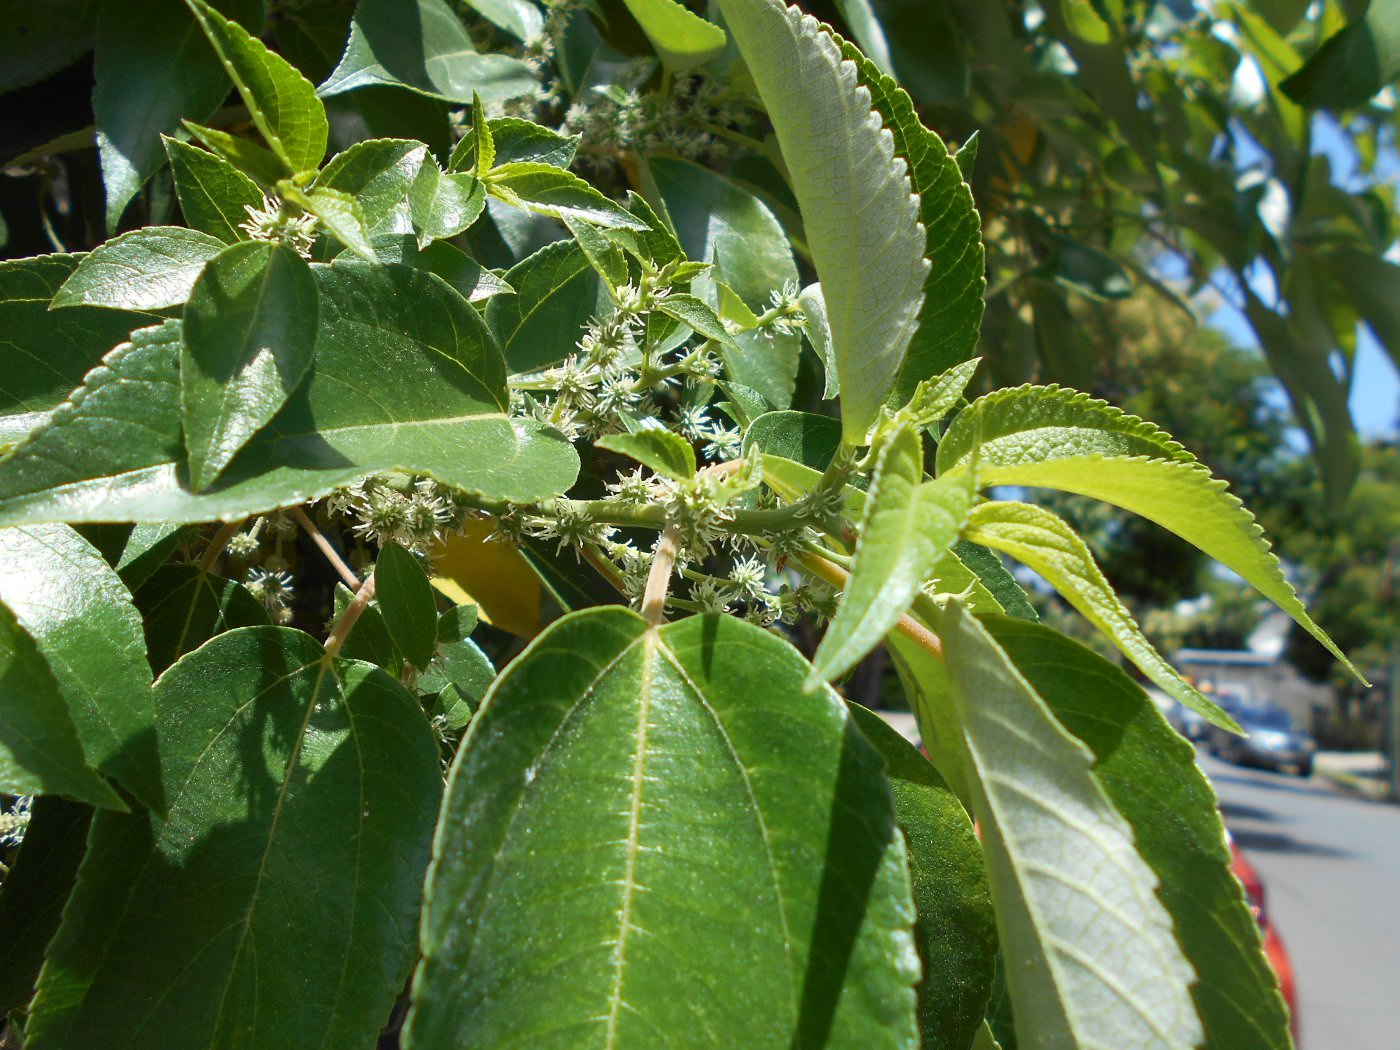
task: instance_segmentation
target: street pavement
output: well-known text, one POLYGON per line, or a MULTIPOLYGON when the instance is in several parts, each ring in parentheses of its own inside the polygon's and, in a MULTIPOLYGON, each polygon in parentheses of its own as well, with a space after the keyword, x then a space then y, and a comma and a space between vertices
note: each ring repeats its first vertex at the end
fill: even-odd
POLYGON ((1227 826, 1264 881, 1267 910, 1286 945, 1294 966, 1299 1000, 1300 1050, 1395 1050, 1400 1047, 1400 806, 1363 801, 1344 795, 1319 778, 1308 780, 1229 765, 1202 754, 1199 762, 1216 786, 1227 826))

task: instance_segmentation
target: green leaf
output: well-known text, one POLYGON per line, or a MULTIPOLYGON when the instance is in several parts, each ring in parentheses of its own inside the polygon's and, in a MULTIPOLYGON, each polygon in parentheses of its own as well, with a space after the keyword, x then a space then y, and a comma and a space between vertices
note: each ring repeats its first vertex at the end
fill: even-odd
POLYGON ((87 763, 74 723, 54 675, 37 644, 7 605, 0 604, 0 793, 11 795, 58 794, 95 805, 124 810, 124 802, 87 763))
POLYGON ((626 6, 641 27, 668 72, 682 72, 703 64, 723 52, 727 44, 727 37, 723 29, 695 14, 674 0, 623 0, 626 6))
POLYGON ((655 309, 661 313, 680 321, 701 336, 722 346, 726 346, 736 351, 740 350, 739 346, 711 307, 702 300, 692 295, 681 293, 672 293, 656 302, 655 309))
MULTIPOLYGON (((492 164, 525 163, 540 163, 567 169, 572 163, 581 139, 580 135, 564 136, 555 131, 521 118, 505 117, 487 121, 495 152, 492 164)), ((459 141, 453 151, 448 166, 449 170, 455 172, 469 171, 479 166, 476 157, 476 134, 468 134, 459 141)))
MULTIPOLYGON (((799 277, 787 233, 765 203, 724 176, 683 160, 650 158, 646 168, 655 183, 685 257, 714 264, 710 281, 728 286, 751 311, 763 311, 771 305, 771 295, 797 283, 799 277)), ((785 409, 792 401, 801 349, 800 334, 770 330, 738 335, 739 353, 721 345, 720 352, 730 378, 761 393, 771 404, 785 409)), ((694 282, 692 290, 711 301, 700 290, 704 280, 694 282)), ((670 239, 658 232, 661 245, 670 239)), ((657 257, 658 265, 672 260, 657 257)))
MULTIPOLYGON (((209 119, 228 94, 228 82, 189 9, 179 0, 149 0, 133 5, 114 0, 101 0, 95 45, 93 105, 106 205, 106 229, 114 233, 129 203, 165 159, 161 136, 178 132, 183 118, 203 122, 209 119)), ((259 0, 226 0, 215 5, 256 32, 264 15, 259 0)))
POLYGON ((1301 68, 1278 84, 1283 92, 1302 106, 1338 110, 1361 106, 1400 76, 1400 0, 1370 0, 1361 16, 1328 39, 1301 68))
POLYGON ((629 281, 630 275, 627 258, 622 249, 600 230, 588 223, 571 217, 565 217, 563 221, 579 248, 587 257, 591 266, 603 279, 615 299, 618 289, 629 281))
POLYGON ((1210 1045, 1245 1050, 1274 1050, 1292 1045, 1286 1008, 1277 987, 1278 980, 1261 951, 1259 930, 1235 878, 1214 791, 1195 762, 1195 750, 1173 731, 1144 692, 1122 670, 1077 643, 1043 627, 993 617, 984 625, 1064 726, 1094 753, 1094 776, 1115 807, 1132 827, 1137 850, 1159 878, 1158 898, 1172 916, 1177 940, 1199 977, 1192 991, 1210 1045))
POLYGON ((41 5, 14 5, 6 9, 7 23, 0 35, 0 93, 5 93, 43 79, 71 64, 92 46, 97 0, 51 0, 41 5))
MULTIPOLYGON (((765 413, 754 420, 744 434, 744 452, 747 457, 753 450, 760 450, 766 457, 775 456, 796 462, 819 472, 825 469, 839 450, 842 436, 840 421, 832 417, 785 410, 765 413)), ((797 497, 784 492, 785 498, 793 499, 797 497)))
POLYGON ((34 799, 31 816, 13 866, 0 885, 0 1017, 28 1006, 42 967, 45 948, 59 927, 62 909, 72 889, 86 845, 86 837, 93 813, 93 808, 55 796, 41 796, 34 799))
POLYGON ((1058 281, 1089 297, 1097 299, 1122 299, 1132 294, 1134 284, 1123 265, 1107 253, 1077 239, 1062 235, 1052 235, 1050 243, 1053 254, 1050 263, 1050 271, 1058 281))
MULTIPOLYGON (((924 255, 932 263, 923 280, 923 299, 916 327, 891 397, 899 405, 911 399, 918 384, 968 359, 975 350, 979 335, 985 287, 981 222, 963 172, 938 135, 923 126, 907 93, 849 44, 841 40, 843 56, 854 63, 859 81, 870 92, 872 104, 893 137, 895 155, 906 162, 912 187, 919 196, 919 217, 925 229, 924 255)), ((933 5, 917 4, 915 10, 921 26, 926 26, 933 5)), ((938 34, 923 28, 924 40, 933 40, 938 34)), ((920 65, 928 65, 920 53, 920 65)))
POLYGON ((414 938, 423 870, 441 785, 436 741, 416 701, 380 669, 349 660, 330 661, 317 641, 289 628, 257 627, 224 633, 165 672, 154 690, 161 746, 161 774, 171 805, 166 820, 147 813, 95 817, 78 881, 48 955, 30 1017, 26 1043, 35 1049, 82 1046, 96 1050, 137 1045, 278 1047, 284 1050, 371 1045, 388 1016, 415 954, 414 938))
POLYGON ((279 412, 311 368, 318 328, 319 298, 316 281, 307 263, 289 248, 258 241, 229 246, 210 262, 196 283, 185 308, 180 369, 180 399, 191 486, 197 491, 208 488, 252 437, 279 412))
POLYGON ((453 606, 442 613, 437 620, 436 638, 439 644, 450 644, 468 639, 478 624, 480 616, 478 606, 471 604, 461 604, 453 606))
POLYGON ((468 5, 494 24, 510 33, 522 42, 529 43, 539 36, 544 28, 544 17, 531 0, 466 0, 468 5))
POLYGON ((510 203, 521 205, 534 212, 558 218, 569 217, 585 221, 599 227, 644 230, 647 224, 572 173, 548 164, 524 162, 513 162, 508 164, 497 164, 492 170, 487 184, 489 192, 510 203))
POLYGON ((0 597, 38 647, 66 704, 88 764, 111 776, 149 808, 164 807, 156 772, 157 759, 152 728, 151 679, 139 617, 128 590, 97 549, 69 527, 57 524, 0 529, 0 597))
POLYGON ((891 631, 885 641, 910 707, 916 717, 924 750, 939 773, 963 804, 970 809, 971 791, 965 766, 962 729, 953 701, 947 668, 941 656, 936 656, 898 631, 891 631))
MULTIPOLYGON (((377 605, 372 604, 365 608, 354 625, 341 651, 343 657, 375 664, 385 670, 391 677, 400 678, 403 672, 403 658, 391 636, 383 615, 377 605)), ((355 595, 343 584, 337 583, 334 594, 334 614, 337 619, 344 614, 355 595)))
POLYGON ((471 137, 475 150, 474 174, 484 176, 496 166, 496 149, 492 129, 485 113, 485 109, 479 94, 474 93, 472 105, 472 127, 470 135, 463 138, 471 137))
POLYGON ((1181 677, 1168 661, 1152 646, 1099 569, 1087 545, 1066 522, 1044 508, 1023 503, 994 501, 981 504, 973 510, 965 530, 966 539, 1012 556, 1036 572, 1112 642, 1151 682, 1214 724, 1233 732, 1242 732, 1230 716, 1181 677))
POLYGON ((1181 537, 1235 572, 1288 614, 1333 654, 1353 675, 1361 676, 1326 634, 1311 620, 1252 515, 1221 481, 1160 429, 1087 397, 1052 388, 1042 402, 1034 388, 1024 387, 984 396, 957 417, 938 449, 939 476, 969 470, 975 463, 978 486, 1017 485, 1053 488, 1098 499, 1142 516, 1181 537))
POLYGON ((471 306, 433 275, 405 267, 341 263, 316 270, 321 296, 321 325, 313 369, 279 415, 252 439, 213 488, 202 494, 190 492, 183 473, 186 454, 181 440, 178 374, 180 331, 178 322, 134 333, 132 344, 114 350, 54 419, 0 463, 0 523, 52 520, 192 522, 237 518, 314 499, 369 473, 397 470, 424 475, 492 499, 531 503, 558 495, 573 485, 579 466, 577 455, 565 438, 545 426, 505 416, 505 377, 499 351, 471 306))
POLYGON ((50 300, 85 257, 74 255, 52 255, 0 262, 0 352, 7 366, 0 380, 0 412, 15 414, 9 418, 0 418, 0 433, 9 441, 33 428, 72 391, 111 348, 126 339, 131 329, 152 323, 149 315, 86 307, 49 311, 50 300))
POLYGON ((905 840, 917 918, 915 936, 924 975, 917 989, 921 1050, 965 1050, 982 1022, 992 985, 996 947, 995 922, 981 848, 966 810, 936 769, 907 741, 875 713, 848 702, 853 721, 883 758, 894 797, 897 822, 905 840))
POLYGON ((634 433, 605 435, 595 441, 595 446, 622 454, 648 467, 656 473, 678 480, 687 480, 694 476, 697 467, 694 449, 690 442, 678 434, 662 429, 645 428, 634 433))
POLYGON ((135 592, 135 601, 142 614, 149 662, 159 675, 184 655, 193 651, 218 634, 240 627, 264 626, 270 623, 267 610, 243 585, 208 572, 190 564, 165 565, 135 592))
POLYGON ((438 618, 434 592, 423 567, 413 555, 397 544, 389 543, 382 548, 375 565, 376 597, 390 633, 397 647, 412 664, 419 669, 426 668, 432 659, 437 639, 438 618))
POLYGON ((246 139, 237 137, 220 130, 206 127, 185 119, 183 124, 193 137, 219 157, 250 177, 262 188, 270 190, 278 184, 285 174, 285 163, 270 150, 246 139))
POLYGON ((937 376, 921 381, 915 389, 906 406, 906 411, 911 422, 917 427, 925 429, 945 418, 963 397, 964 392, 980 362, 981 358, 975 358, 954 366, 937 376))
POLYGON ((496 295, 513 293, 514 288, 450 243, 436 242, 420 250, 415 235, 386 234, 373 238, 372 246, 378 261, 382 263, 400 263, 438 275, 470 302, 479 302, 496 295))
POLYGON ((183 540, 190 538, 190 529, 186 526, 159 523, 132 526, 115 560, 107 555, 125 585, 133 592, 166 562, 183 540))
POLYGON ((405 1037, 416 1050, 541 1044, 652 1047, 661 1031, 678 1047, 909 1046, 916 1042, 914 984, 917 974, 904 852, 879 759, 832 692, 802 695, 806 663, 783 640, 731 617, 695 617, 655 630, 630 611, 610 607, 571 615, 551 626, 501 677, 470 727, 454 765, 428 880, 420 965, 405 1037), (735 959, 743 959, 741 986, 733 984, 735 959))
POLYGON ((261 207, 262 193, 254 182, 223 158, 173 138, 162 137, 182 214, 187 224, 229 245, 248 238, 241 225, 248 221, 248 209, 261 207))
POLYGON ((938 625, 964 740, 973 805, 987 858, 1002 953, 1009 963, 1007 977, 1020 1037, 1053 1046, 1194 1047, 1203 1042, 1203 1031, 1188 989, 1196 975, 1175 939, 1171 916, 1156 896, 1160 880, 1139 852, 1132 827, 1117 811, 1092 774, 1093 755, 1058 724, 1045 703, 984 626, 953 602, 938 625))
POLYGON ((868 94, 859 91, 855 67, 843 63, 839 45, 817 20, 775 0, 719 0, 719 5, 768 110, 804 222, 808 245, 823 290, 842 392, 841 409, 846 442, 862 444, 898 374, 917 323, 928 265, 923 257, 925 237, 919 222, 919 198, 911 193, 906 164, 894 157, 892 140, 870 108, 868 94))
POLYGON ((401 139, 373 139, 355 144, 331 159, 312 184, 313 196, 317 190, 333 190, 353 198, 367 235, 390 233, 408 233, 413 231, 411 195, 424 167, 437 168, 425 143, 401 139))
POLYGON ((449 729, 456 732, 465 727, 464 714, 468 716, 477 709, 489 690, 496 676, 496 671, 490 660, 472 640, 464 638, 459 640, 441 644, 432 661, 418 679, 418 688, 425 691, 451 692, 443 701, 441 713, 447 716, 449 729))
POLYGON ((110 240, 82 258, 76 269, 54 296, 51 307, 55 309, 83 305, 141 311, 157 310, 184 304, 206 263, 217 255, 225 244, 217 238, 195 230, 178 227, 152 226, 132 231, 110 240))
POLYGON ((430 157, 421 168, 410 197, 410 209, 413 225, 418 232, 418 245, 423 249, 435 241, 455 236, 470 227, 482 213, 486 201, 484 185, 471 175, 455 173, 443 174, 430 157))
POLYGON ((888 438, 878 457, 859 530, 850 577, 836 613, 814 657, 808 686, 841 676, 874 648, 907 610, 931 574, 938 559, 956 539, 972 505, 974 492, 966 480, 952 479, 923 483, 923 443, 917 430, 904 426, 888 438))
POLYGON ((517 294, 493 298, 487 305, 486 318, 502 348, 511 374, 536 371, 559 363, 574 352, 583 328, 606 304, 606 291, 584 252, 569 240, 547 245, 509 270, 504 278, 517 294))
POLYGON ((952 554, 972 572, 993 596, 996 602, 1007 615, 1037 623, 1039 617, 1026 592, 1005 567, 998 555, 982 546, 961 539, 953 546, 952 554))
POLYGON ((222 65, 249 109, 252 120, 272 150, 288 167, 288 175, 319 168, 326 151, 329 127, 324 108, 311 84, 286 60, 267 49, 265 45, 241 26, 219 14, 204 0, 186 0, 218 55, 222 65))
POLYGON ((346 50, 336 69, 318 90, 325 97, 372 85, 398 85, 439 100, 469 105, 475 92, 485 101, 497 101, 529 94, 538 86, 534 75, 526 64, 499 54, 478 54, 458 16, 445 0, 361 0, 355 11, 346 50))
POLYGON ((840 394, 840 383, 835 350, 820 283, 815 283, 802 288, 798 298, 804 321, 804 330, 823 367, 824 383, 822 398, 830 401, 840 394))

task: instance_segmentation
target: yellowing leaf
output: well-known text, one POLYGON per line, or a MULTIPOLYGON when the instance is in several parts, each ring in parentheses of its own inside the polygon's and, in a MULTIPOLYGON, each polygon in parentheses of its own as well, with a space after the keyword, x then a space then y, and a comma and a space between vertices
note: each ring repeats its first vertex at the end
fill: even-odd
POLYGON ((434 559, 434 586, 446 596, 459 603, 470 602, 478 606, 482 620, 502 630, 525 637, 533 637, 541 628, 541 587, 539 579, 523 556, 511 546, 491 539, 492 529, 488 522, 470 521, 460 534, 448 539, 434 559))

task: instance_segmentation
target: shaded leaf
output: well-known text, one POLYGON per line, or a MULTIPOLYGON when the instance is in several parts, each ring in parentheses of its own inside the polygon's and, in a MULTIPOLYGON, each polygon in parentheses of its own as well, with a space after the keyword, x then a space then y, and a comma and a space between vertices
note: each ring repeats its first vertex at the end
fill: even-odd
POLYGON ((416 668, 426 668, 433 656, 437 640, 438 616, 433 591, 423 567, 414 556, 398 544, 388 543, 381 549, 375 564, 374 576, 376 583, 375 595, 389 631, 397 647, 416 668))
POLYGON ((51 309, 84 305, 140 311, 156 310, 184 303, 206 263, 217 255, 224 245, 218 238, 195 230, 178 227, 153 226, 131 231, 101 245, 82 258, 76 269, 54 296, 51 309))
POLYGON ((583 328, 606 302, 606 292, 583 251, 571 240, 545 246, 509 270, 504 277, 517 294, 493 298, 487 305, 486 317, 504 353, 510 373, 532 372, 555 365, 574 352, 583 328))
POLYGON ((483 184, 471 175, 456 173, 442 174, 435 161, 429 159, 421 168, 410 197, 410 210, 414 227, 418 232, 419 247, 426 247, 434 241, 455 236, 470 227, 481 214, 485 206, 485 190, 483 184))
POLYGON ((1298 70, 1280 83, 1281 90, 1301 106, 1339 110, 1362 105, 1385 87, 1400 77, 1400 2, 1396 0, 1370 0, 1361 16, 1328 39, 1298 70))
POLYGON ((165 565, 135 592, 135 601, 142 614, 149 663, 159 675, 184 655, 193 651, 218 634, 240 627, 264 626, 270 623, 267 610, 242 584, 202 570, 196 564, 165 565))
POLYGON ((377 236, 371 242, 378 261, 385 263, 400 263, 438 275, 470 302, 479 302, 496 295, 512 293, 514 289, 506 282, 451 244, 436 242, 420 250, 415 236, 390 234, 377 236))
POLYGON ((216 155, 250 177, 264 190, 272 190, 285 174, 285 163, 270 150, 251 141, 214 128, 206 127, 185 119, 183 124, 193 137, 216 155))
POLYGON ((326 231, 354 254, 366 261, 376 261, 373 248, 369 241, 369 232, 359 201, 351 194, 328 187, 317 187, 309 194, 299 193, 292 197, 306 212, 315 216, 326 231))
POLYGON ((52 0, 42 5, 17 5, 7 11, 8 22, 0 33, 0 93, 5 93, 45 78, 69 65, 92 47, 97 10, 97 0, 52 0))

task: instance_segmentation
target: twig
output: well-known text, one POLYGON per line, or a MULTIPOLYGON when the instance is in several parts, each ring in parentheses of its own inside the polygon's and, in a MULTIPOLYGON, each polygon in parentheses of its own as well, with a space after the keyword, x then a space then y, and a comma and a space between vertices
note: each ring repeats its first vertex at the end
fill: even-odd
POLYGON ((646 583, 640 613, 653 626, 659 626, 665 623, 664 609, 671 576, 679 551, 679 530, 676 524, 669 523, 659 537, 646 583))
MULTIPOLYGON (((844 591, 849 581, 850 573, 841 567, 825 559, 810 553, 797 553, 791 558, 802 568, 833 586, 844 591)), ((905 613, 894 627, 909 640, 940 661, 944 658, 941 641, 932 631, 905 613)))
POLYGON ((375 579, 372 575, 362 583, 343 613, 333 626, 324 644, 327 658, 335 658, 355 624, 373 597, 375 589, 375 579))
POLYGON ((246 518, 224 524, 216 534, 199 562, 198 567, 201 573, 207 574, 212 572, 219 558, 235 535, 241 530, 246 518))
POLYGON ((351 590, 356 592, 362 585, 361 581, 307 514, 301 506, 291 508, 290 513, 306 532, 313 542, 351 590))

